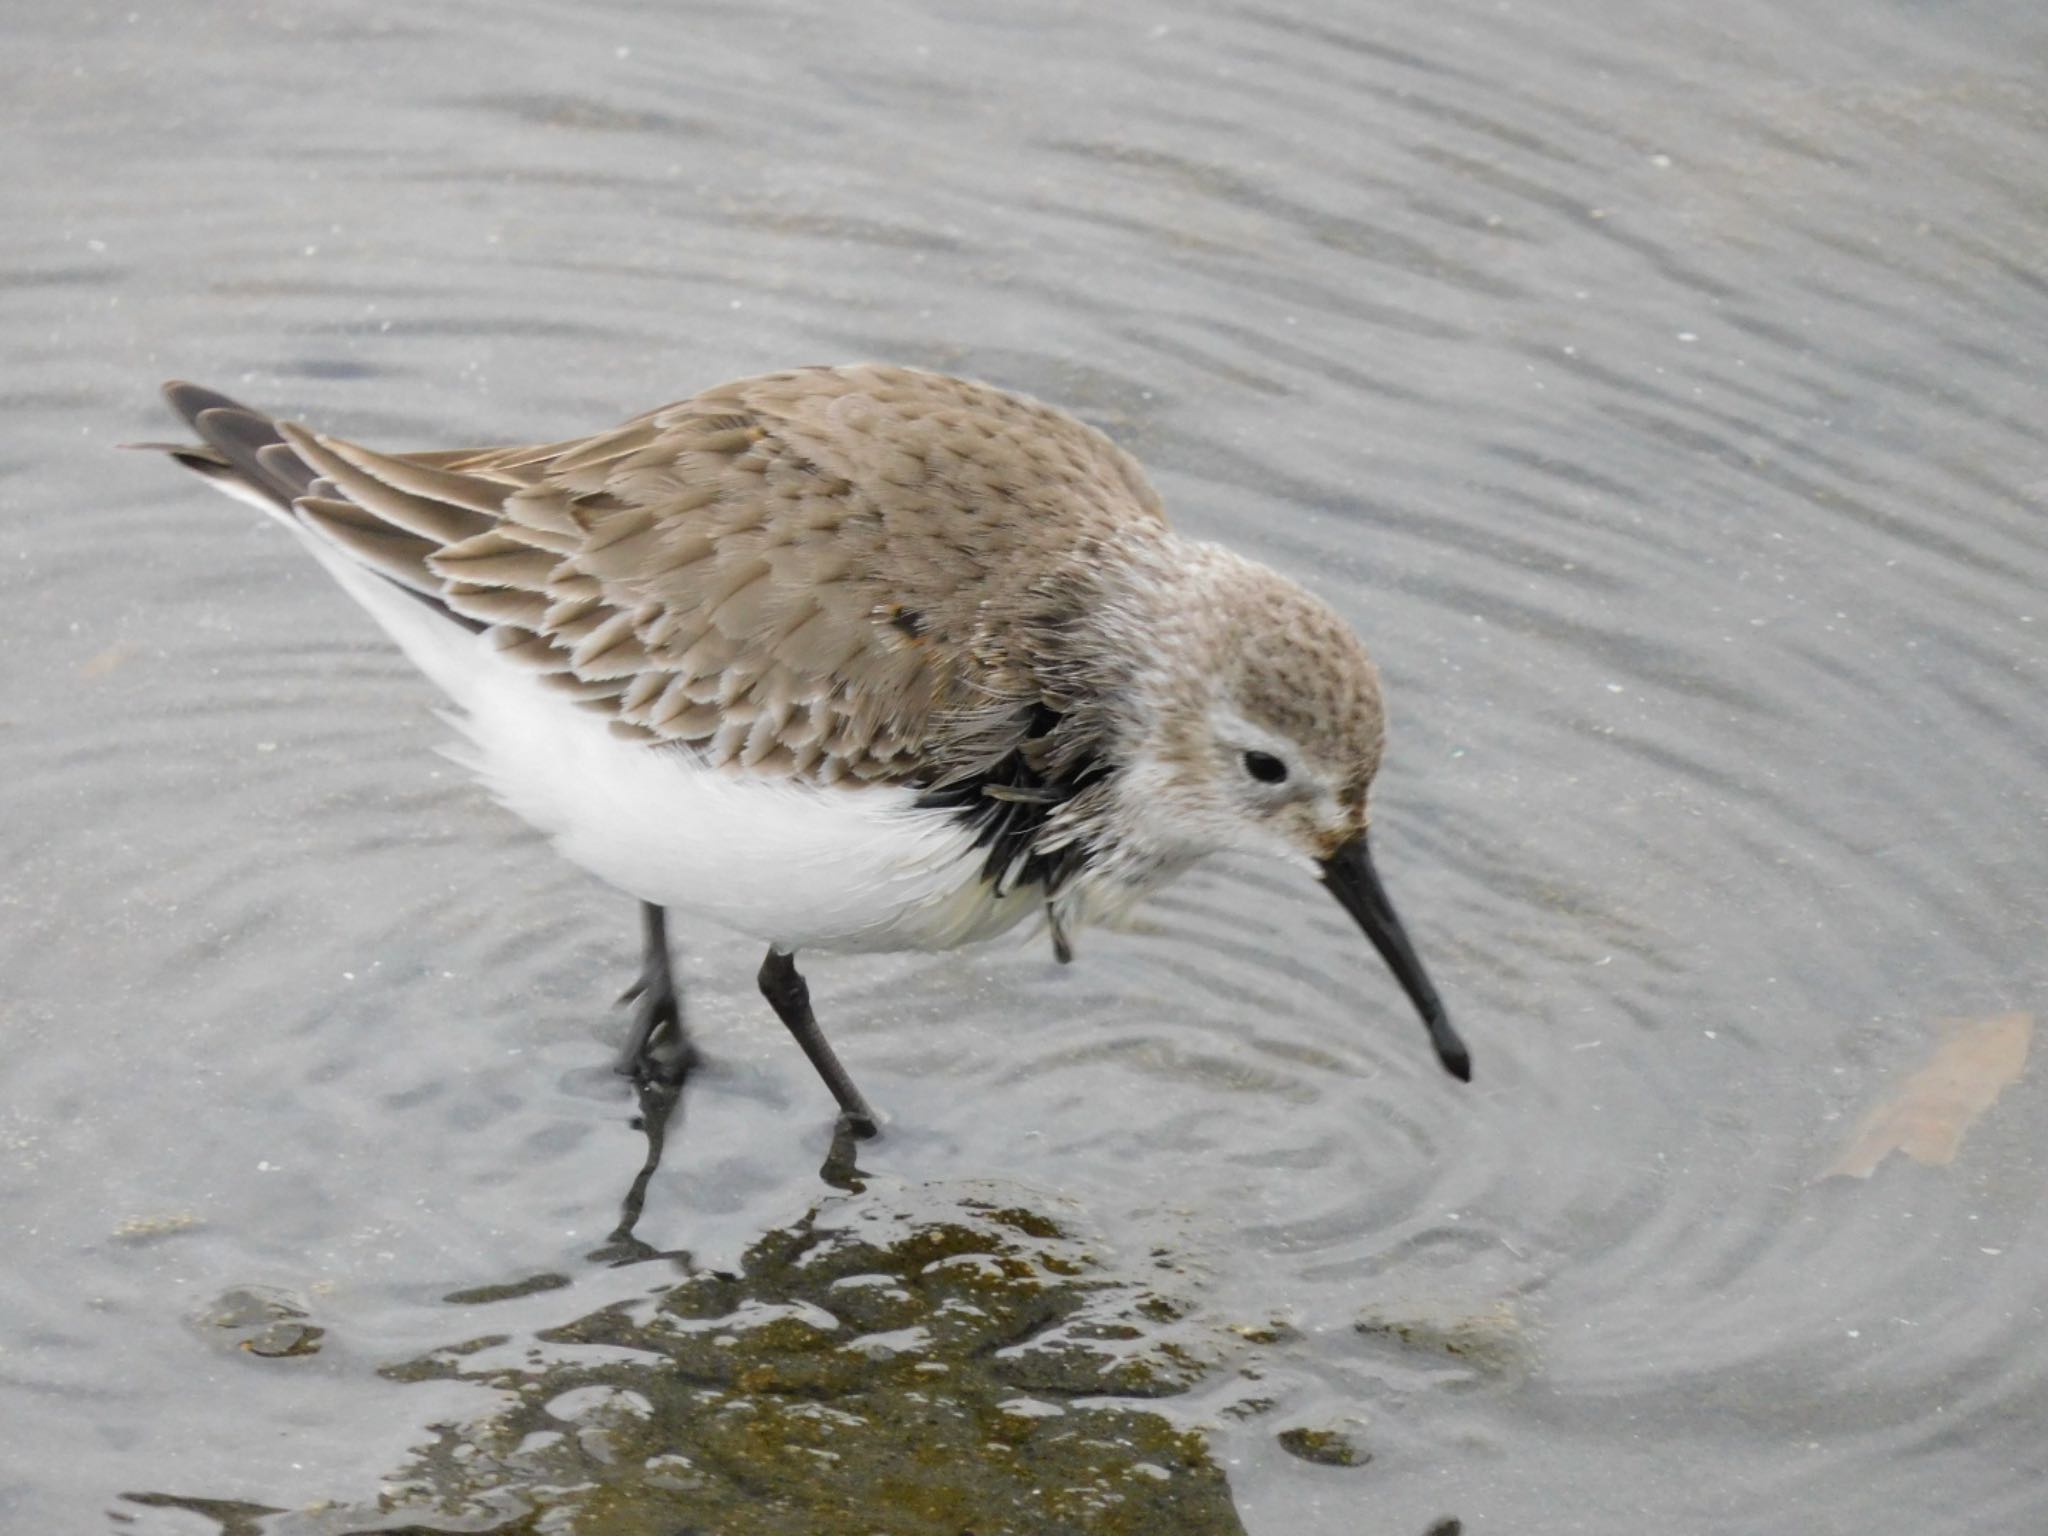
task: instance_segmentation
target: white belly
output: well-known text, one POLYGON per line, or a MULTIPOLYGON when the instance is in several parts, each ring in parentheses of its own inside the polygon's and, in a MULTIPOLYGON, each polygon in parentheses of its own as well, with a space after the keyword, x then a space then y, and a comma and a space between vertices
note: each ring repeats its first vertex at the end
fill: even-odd
POLYGON ((450 754, 473 771, 507 807, 547 835, 566 857, 630 895, 753 935, 778 947, 847 950, 942 949, 990 937, 1045 912, 1036 890, 995 897, 980 876, 983 859, 970 831, 950 812, 917 808, 915 790, 882 786, 814 787, 706 768, 678 750, 625 742, 613 735, 600 715, 579 707, 500 655, 486 639, 456 625, 295 527, 324 566, 460 709, 448 717, 467 740, 450 754))
POLYGON ((819 787, 707 768, 682 751, 621 741, 603 721, 493 657, 489 674, 469 691, 460 725, 472 748, 463 758, 506 806, 548 835, 564 855, 609 883, 643 900, 722 924, 783 947, 853 950, 946 948, 993 935, 1038 912, 1041 902, 1029 893, 994 899, 982 878, 971 831, 949 812, 918 808, 914 790, 889 786, 819 787))

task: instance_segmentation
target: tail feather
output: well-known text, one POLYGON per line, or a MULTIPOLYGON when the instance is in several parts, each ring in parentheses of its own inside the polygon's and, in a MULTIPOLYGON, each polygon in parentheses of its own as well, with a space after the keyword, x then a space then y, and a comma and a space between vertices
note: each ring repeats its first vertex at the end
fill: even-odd
POLYGON ((200 444, 134 444, 163 451, 228 494, 258 506, 292 527, 344 586, 390 630, 394 623, 384 604, 372 600, 383 591, 400 592, 428 608, 434 616, 473 635, 489 626, 450 608, 425 561, 437 546, 392 520, 384 507, 360 505, 348 486, 337 486, 325 471, 330 467, 305 434, 214 391, 179 380, 164 385, 164 398, 202 440, 200 444), (365 576, 374 577, 374 586, 361 585, 365 576))
POLYGON ((266 474, 271 482, 292 489, 291 499, 295 500, 311 491, 314 476, 310 469, 287 442, 280 440, 267 443, 258 449, 256 455, 257 464, 266 474))
POLYGON ((267 463, 260 455, 284 442, 273 420, 213 391, 181 381, 172 381, 164 386, 164 397, 203 441, 249 487, 283 509, 306 490, 312 476, 303 464, 273 456, 267 463))

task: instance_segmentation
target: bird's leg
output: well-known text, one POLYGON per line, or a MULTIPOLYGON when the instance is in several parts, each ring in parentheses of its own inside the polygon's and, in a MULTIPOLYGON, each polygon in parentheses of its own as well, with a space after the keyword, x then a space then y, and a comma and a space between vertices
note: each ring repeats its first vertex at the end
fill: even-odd
POLYGON ((878 1131, 877 1118, 826 1041, 812 1011, 807 984, 796 968, 792 955, 771 947, 758 974, 761 991, 807 1056, 840 1106, 840 1129, 857 1138, 873 1137, 878 1131))
POLYGON ((681 1000, 672 972, 663 907, 642 902, 643 958, 641 971, 635 982, 621 995, 620 1002, 634 1004, 631 1038, 618 1064, 618 1070, 642 1085, 656 1084, 677 1089, 699 1060, 684 1022, 681 1000))

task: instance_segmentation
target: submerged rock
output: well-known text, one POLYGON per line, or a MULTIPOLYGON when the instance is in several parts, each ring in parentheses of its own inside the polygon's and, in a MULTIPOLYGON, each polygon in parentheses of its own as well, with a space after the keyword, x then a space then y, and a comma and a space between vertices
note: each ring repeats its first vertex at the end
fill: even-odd
POLYGON ((1440 1302, 1401 1309, 1379 1305, 1359 1315, 1353 1329, 1361 1336, 1414 1358, 1438 1357, 1456 1370, 1447 1387, 1513 1386, 1525 1379, 1530 1368, 1531 1340, 1519 1310, 1511 1302, 1501 1301, 1466 1311, 1440 1302))
POLYGON ((269 1286, 245 1286, 224 1291, 190 1315, 189 1322, 205 1338, 264 1358, 293 1358, 317 1354, 326 1330, 312 1323, 305 1303, 289 1293, 269 1286))
POLYGON ((1278 1432, 1275 1438, 1283 1450, 1300 1460, 1320 1465, 1344 1467, 1360 1467, 1371 1460, 1371 1453, 1362 1446, 1353 1434, 1343 1429, 1300 1426, 1278 1432))
POLYGON ((382 1529, 728 1536, 1082 1536, 1198 1536, 1242 1532, 1225 1479, 1198 1437, 1137 1402, 1182 1390, 1197 1375, 1193 1352, 1159 1321, 1191 1310, 1156 1286, 1113 1277, 1061 1223, 1009 1192, 951 1187, 941 1199, 911 1190, 824 1201, 799 1223, 756 1240, 734 1272, 701 1272, 654 1296, 603 1308, 537 1336, 542 1349, 514 1364, 500 1335, 460 1342, 384 1372, 395 1381, 464 1380, 497 1390, 500 1405, 468 1422, 445 1425, 371 1501, 270 1516, 265 1533, 382 1529))

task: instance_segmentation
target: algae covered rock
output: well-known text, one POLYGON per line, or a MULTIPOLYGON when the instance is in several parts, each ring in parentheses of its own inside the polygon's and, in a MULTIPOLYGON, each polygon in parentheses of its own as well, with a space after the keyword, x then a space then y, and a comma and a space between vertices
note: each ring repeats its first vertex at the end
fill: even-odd
POLYGON ((226 1290, 190 1315, 188 1321, 195 1331, 215 1342, 232 1346, 252 1355, 273 1359, 300 1358, 318 1353, 326 1331, 311 1322, 307 1306, 301 1299, 276 1287, 246 1286, 226 1290))
POLYGON ((1344 1428, 1330 1427, 1298 1426, 1279 1432, 1275 1438, 1281 1448, 1296 1459, 1318 1465, 1344 1467, 1363 1466, 1372 1459, 1371 1452, 1363 1447, 1354 1433, 1344 1428))
POLYGON ((870 1190, 822 1202, 797 1223, 758 1238, 731 1272, 699 1272, 650 1296, 602 1308, 539 1334, 523 1360, 501 1335, 457 1343, 384 1372, 395 1381, 468 1381, 494 1390, 497 1406, 464 1423, 435 1426, 432 1439, 369 1501, 271 1516, 264 1531, 318 1533, 376 1529, 545 1532, 573 1536, 875 1536, 1202 1536, 1242 1531, 1224 1477, 1199 1438, 1144 1405, 1193 1381, 1194 1352, 1172 1332, 1190 1307, 1153 1284, 1115 1277, 1063 1223, 1013 1190, 954 1185, 942 1190, 870 1190))

